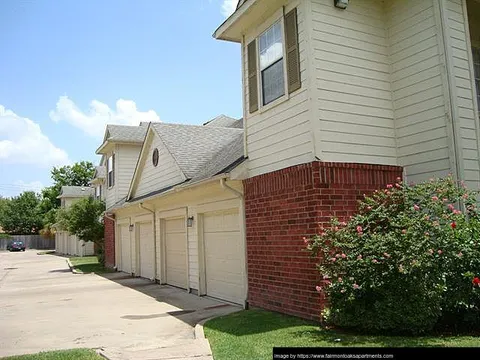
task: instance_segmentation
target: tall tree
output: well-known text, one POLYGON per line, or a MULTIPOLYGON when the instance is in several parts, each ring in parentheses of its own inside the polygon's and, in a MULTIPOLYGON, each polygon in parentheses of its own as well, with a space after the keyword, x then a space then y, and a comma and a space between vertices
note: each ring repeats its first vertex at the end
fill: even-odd
POLYGON ((12 197, 9 201, 4 202, 2 213, 0 220, 0 225, 4 230, 6 232, 12 234, 37 234, 43 225, 42 213, 39 210, 40 198, 34 191, 26 191, 16 197, 12 197))

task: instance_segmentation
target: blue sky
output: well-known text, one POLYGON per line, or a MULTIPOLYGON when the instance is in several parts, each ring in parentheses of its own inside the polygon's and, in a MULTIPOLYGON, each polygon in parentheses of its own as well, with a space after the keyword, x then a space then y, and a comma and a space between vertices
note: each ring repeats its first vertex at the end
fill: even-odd
POLYGON ((151 120, 191 124, 200 124, 222 113, 234 117, 242 117, 240 46, 235 44, 214 40, 212 34, 234 8, 237 0, 78 0, 74 1, 40 0, 1 0, 0 5, 0 196, 13 196, 24 190, 41 188, 50 184, 50 169, 54 166, 83 160, 98 161, 95 150, 101 142, 105 123, 131 124, 151 120))

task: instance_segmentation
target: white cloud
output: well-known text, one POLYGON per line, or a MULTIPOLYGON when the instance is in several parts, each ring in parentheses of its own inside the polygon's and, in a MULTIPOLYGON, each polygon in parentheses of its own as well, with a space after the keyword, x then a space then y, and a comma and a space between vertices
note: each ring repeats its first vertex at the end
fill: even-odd
POLYGON ((108 105, 97 100, 91 101, 88 111, 84 112, 76 106, 74 102, 66 96, 61 96, 57 102, 55 110, 50 111, 50 117, 54 122, 65 121, 78 128, 91 137, 102 138, 107 124, 130 125, 138 125, 141 121, 148 122, 161 121, 155 111, 151 110, 144 112, 138 110, 135 101, 120 99, 116 101, 116 109, 111 109, 108 105))
POLYGON ((20 116, 0 105, 0 163, 11 164, 28 164, 43 167, 47 167, 63 165, 70 163, 67 153, 62 149, 56 147, 42 131, 39 125, 31 120, 20 116))
POLYGON ((225 17, 229 17, 236 9, 236 8, 238 1, 239 0, 223 0, 223 2, 221 8, 222 13, 225 17))

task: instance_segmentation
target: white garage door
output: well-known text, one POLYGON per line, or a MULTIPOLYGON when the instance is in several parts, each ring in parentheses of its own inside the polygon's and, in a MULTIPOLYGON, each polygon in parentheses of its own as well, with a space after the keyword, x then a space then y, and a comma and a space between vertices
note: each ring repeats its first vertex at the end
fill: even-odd
POLYGON ((155 277, 154 255, 154 248, 153 231, 152 222, 145 223, 141 223, 137 224, 138 228, 139 242, 139 248, 140 276, 145 278, 152 279, 155 277))
POLYGON ((240 304, 243 303, 244 297, 243 265, 242 261, 243 257, 243 251, 241 235, 239 225, 239 213, 237 208, 232 210, 204 214, 204 231, 205 253, 206 281, 206 293, 210 296, 240 304))
POLYGON ((120 270, 127 273, 132 273, 131 264, 131 247, 130 236, 129 225, 120 225, 120 247, 121 251, 120 256, 120 270))
POLYGON ((165 221, 166 241, 165 248, 166 246, 166 254, 165 258, 166 264, 166 282, 171 285, 186 288, 187 286, 186 251, 186 237, 185 218, 169 219, 165 221))

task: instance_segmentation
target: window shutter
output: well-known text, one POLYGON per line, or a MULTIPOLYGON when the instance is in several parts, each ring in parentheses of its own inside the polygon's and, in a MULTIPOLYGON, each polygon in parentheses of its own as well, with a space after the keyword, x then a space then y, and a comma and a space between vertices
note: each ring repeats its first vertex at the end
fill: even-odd
POLYGON ((249 112, 252 113, 258 110, 258 97, 257 74, 257 55, 256 40, 251 41, 247 46, 248 72, 248 79, 249 101, 249 112))
POLYGON ((286 46, 287 64, 288 90, 289 94, 297 90, 301 87, 300 63, 299 56, 298 36, 297 21, 297 9, 295 8, 285 15, 285 30, 286 46))

